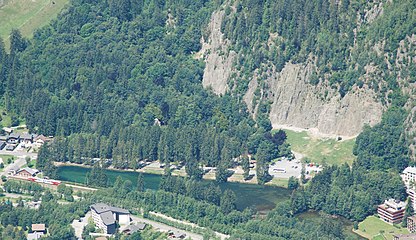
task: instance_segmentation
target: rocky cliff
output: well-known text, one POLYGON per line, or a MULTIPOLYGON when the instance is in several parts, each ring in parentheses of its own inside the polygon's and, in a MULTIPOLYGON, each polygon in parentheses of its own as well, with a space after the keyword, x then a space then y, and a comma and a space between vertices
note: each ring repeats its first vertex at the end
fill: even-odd
POLYGON ((201 40, 202 46, 201 52, 197 53, 197 58, 203 57, 206 64, 203 77, 203 83, 204 87, 211 87, 216 94, 224 94, 228 88, 227 81, 231 73, 232 66, 236 53, 228 50, 229 45, 229 41, 225 39, 221 30, 221 25, 224 14, 224 10, 220 10, 213 13, 211 20, 208 26, 208 38, 205 40, 203 36, 201 40))
MULTIPOLYGON (((289 62, 285 66, 282 71, 278 72, 273 67, 269 70, 266 82, 268 87, 266 95, 264 89, 259 86, 258 75, 254 74, 248 85, 248 89, 243 98, 252 114, 256 114, 257 99, 266 98, 272 101, 270 115, 271 124, 276 128, 294 127, 306 129, 313 129, 323 135, 335 136, 340 135, 349 137, 358 135, 365 124, 373 125, 380 121, 383 107, 376 99, 376 94, 365 87, 354 89, 341 98, 337 92, 329 87, 321 85, 314 86, 309 83, 309 77, 312 72, 313 63, 303 64, 293 64, 289 62), (255 96, 256 89, 260 96, 255 96)), ((206 40, 202 39, 203 48, 197 56, 203 57, 206 63, 203 80, 203 86, 212 88, 216 94, 224 94, 229 88, 227 82, 233 70, 233 63, 237 54, 233 51, 228 51, 230 43, 221 32, 221 23, 225 12, 221 10, 214 13, 208 26, 209 34, 206 40)))
POLYGON ((294 64, 288 63, 281 72, 277 72, 273 71, 271 75, 267 80, 270 86, 271 98, 273 102, 271 106, 270 117, 273 127, 278 128, 280 127, 291 126, 308 129, 313 127, 320 133, 332 135, 353 136, 357 135, 365 124, 373 125, 379 122, 383 109, 382 105, 376 101, 375 93, 369 89, 363 88, 355 88, 347 93, 342 99, 338 92, 326 86, 318 85, 316 86, 309 84, 309 78, 313 68, 313 63, 304 64, 294 64))

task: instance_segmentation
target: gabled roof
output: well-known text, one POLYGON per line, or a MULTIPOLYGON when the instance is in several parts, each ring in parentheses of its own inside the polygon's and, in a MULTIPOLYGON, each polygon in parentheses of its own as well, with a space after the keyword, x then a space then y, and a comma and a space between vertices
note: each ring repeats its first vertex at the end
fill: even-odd
POLYGON ((14 165, 10 167, 9 170, 10 171, 17 171, 21 168, 19 167, 20 166, 14 165))
POLYGON ((9 138, 16 138, 16 139, 20 138, 20 134, 18 133, 11 133, 9 136, 9 138))
POLYGON ((187 235, 184 233, 180 232, 176 232, 172 235, 176 238, 183 238, 187 235))
POLYGON ((131 234, 133 234, 134 233, 145 229, 146 225, 145 223, 137 223, 139 224, 131 225, 127 226, 123 232, 127 232, 131 234))
POLYGON ((45 224, 32 224, 32 230, 33 232, 40 231, 45 231, 46 229, 45 224))
POLYGON ((44 234, 43 232, 37 232, 33 233, 29 233, 27 239, 28 240, 36 240, 41 238, 44 234))
POLYGON ((111 225, 115 223, 115 220, 112 213, 113 212, 107 211, 105 212, 104 212, 100 214, 99 214, 101 219, 104 224, 108 226, 109 225, 111 225))
POLYGON ((18 173, 24 171, 28 172, 29 174, 34 175, 38 173, 39 171, 39 170, 26 167, 24 168, 19 170, 18 173))
POLYGON ((50 141, 51 139, 50 138, 45 136, 41 134, 42 135, 35 136, 34 139, 35 141, 42 140, 44 142, 50 141))
POLYGON ((21 139, 26 139, 24 140, 28 139, 32 140, 33 138, 33 134, 25 133, 24 133, 21 135, 20 136, 21 139))

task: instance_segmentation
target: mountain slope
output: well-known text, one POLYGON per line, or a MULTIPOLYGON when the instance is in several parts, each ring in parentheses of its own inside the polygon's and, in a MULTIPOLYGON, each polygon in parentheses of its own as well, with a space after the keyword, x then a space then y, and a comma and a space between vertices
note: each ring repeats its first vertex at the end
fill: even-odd
MULTIPOLYGON (((222 77, 230 76, 226 82, 223 78, 204 77, 205 86, 212 86, 214 92, 223 93, 227 89, 239 98, 243 98, 254 116, 268 115, 274 127, 291 126, 303 128, 315 128, 322 133, 352 136, 356 136, 365 124, 374 125, 380 121, 382 112, 392 104, 414 103, 415 83, 415 64, 414 17, 415 2, 411 1, 374 1, 370 2, 352 1, 290 1, 267 1, 242 0, 223 5, 224 18, 214 14, 216 25, 221 20, 221 32, 216 31, 210 35, 207 42, 226 43, 221 45, 222 60, 215 65, 216 69, 228 68, 227 74, 222 77), (262 100, 268 109, 259 113, 258 107, 262 100), (230 70, 230 60, 233 64, 230 70)), ((206 57, 206 62, 215 55, 219 52, 211 51, 206 57)), ((205 72, 215 72, 208 63, 205 72)))

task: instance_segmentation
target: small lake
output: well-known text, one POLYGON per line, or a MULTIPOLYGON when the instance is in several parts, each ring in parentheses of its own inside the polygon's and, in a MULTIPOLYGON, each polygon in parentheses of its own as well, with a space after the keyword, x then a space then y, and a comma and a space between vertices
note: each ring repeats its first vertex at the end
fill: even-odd
MULTIPOLYGON (((269 186, 262 186, 254 184, 249 184, 229 182, 218 184, 222 190, 229 189, 234 191, 237 197, 237 209, 241 210, 248 207, 253 208, 259 212, 267 211, 273 209, 276 205, 276 203, 289 199, 291 191, 285 188, 269 186)), ((60 180, 84 184, 86 183, 86 174, 92 169, 78 166, 62 166, 58 168, 58 176, 60 180)), ((110 182, 115 182, 115 179, 119 176, 125 180, 130 180, 135 185, 137 184, 138 172, 109 170, 105 170, 110 182)), ((162 175, 143 173, 145 188, 154 190, 158 190, 162 175)), ((203 180, 207 182, 212 180, 203 180)))
MULTIPOLYGON (((273 209, 276 205, 279 202, 290 199, 291 191, 285 188, 269 186, 262 186, 254 184, 248 184, 232 182, 227 182, 219 185, 222 190, 229 189, 235 192, 237 199, 237 208, 240 210, 250 207, 256 210, 260 213, 263 213, 273 209)), ((57 173, 60 180, 84 184, 86 183, 86 175, 91 169, 86 167, 74 166, 60 166, 57 173)), ((118 176, 125 180, 130 180, 135 185, 137 184, 138 172, 110 170, 106 169, 105 171, 108 177, 110 183, 115 181, 118 176)), ((158 190, 162 175, 143 173, 145 188, 153 190, 158 190)), ((352 222, 339 216, 335 221, 340 221, 344 228, 344 233, 353 239, 364 239, 352 232, 352 222)), ((307 212, 297 215, 299 219, 310 221, 316 221, 323 216, 316 212, 307 212)), ((212 180, 203 180, 207 182, 212 180)))

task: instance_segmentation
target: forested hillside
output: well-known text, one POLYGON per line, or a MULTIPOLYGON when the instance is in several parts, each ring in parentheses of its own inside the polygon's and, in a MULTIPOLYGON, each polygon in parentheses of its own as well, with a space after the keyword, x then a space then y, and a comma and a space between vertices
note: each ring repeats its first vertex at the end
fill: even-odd
POLYGON ((159 160, 164 163, 184 163, 188 178, 173 178, 167 170, 159 191, 133 190, 130 181, 128 191, 120 190, 121 182, 110 191, 100 191, 91 199, 122 203, 126 206, 138 205, 232 235, 234 239, 310 239, 318 233, 324 239, 345 239, 339 227, 325 220, 317 224, 299 221, 293 216, 310 209, 343 216, 351 220, 360 221, 375 211, 375 206, 388 198, 405 199, 405 189, 398 173, 411 164, 408 146, 414 139, 414 117, 408 113, 415 104, 415 0, 394 1, 260 0, 211 1, 205 0, 120 0, 72 0, 70 5, 49 25, 35 32, 33 40, 24 39, 18 31, 12 31, 10 53, 5 53, 4 44, 0 41, 0 91, 7 114, 24 119, 32 132, 55 136, 53 143, 41 147, 36 166, 54 178, 54 161, 93 164, 100 158, 100 167, 96 164, 88 177, 93 187, 108 187, 103 167, 112 166, 119 169, 136 169, 143 160, 159 160), (290 203, 284 203, 262 220, 252 218, 251 210, 235 211, 233 204, 234 194, 200 182, 203 166, 217 166, 217 182, 227 181, 228 168, 237 160, 248 174, 249 165, 248 154, 257 159, 256 176, 260 185, 269 180, 268 164, 272 159, 289 153, 284 131, 273 132, 270 119, 277 124, 292 124, 299 127, 316 127, 329 133, 353 135, 363 132, 357 137, 354 153, 358 158, 352 165, 328 166, 308 183, 302 174, 301 184, 294 184, 290 203), (207 79, 216 68, 226 72, 228 85, 203 89, 216 78, 207 79), (213 53, 216 64, 210 66, 213 53), (125 198, 114 198, 119 193, 125 198), (214 42, 223 46, 212 47, 214 42))
MULTIPOLYGON (((8 112, 23 117, 30 129, 42 134, 57 136, 53 146, 40 152, 38 167, 51 166, 42 162, 50 159, 92 164, 92 158, 110 159, 113 166, 120 169, 131 168, 136 169, 140 160, 160 160, 164 162, 185 162, 187 174, 197 178, 201 177, 200 165, 215 166, 225 170, 230 167, 234 158, 251 153, 255 154, 260 149, 259 162, 265 164, 280 154, 276 148, 284 142, 285 135, 270 135, 271 126, 269 121, 262 121, 258 127, 251 118, 243 102, 228 95, 220 98, 202 87, 203 62, 192 58, 192 54, 200 49, 200 37, 213 11, 220 6, 221 2, 209 1, 182 1, 176 2, 154 1, 74 1, 62 12, 58 19, 35 33, 31 41, 22 38, 18 31, 12 31, 10 55, 1 49, 3 59, 1 92, 4 97, 4 104, 8 112)), ((259 175, 259 182, 267 180, 267 167, 259 175)), ((221 174, 227 171, 217 171, 221 174)))

